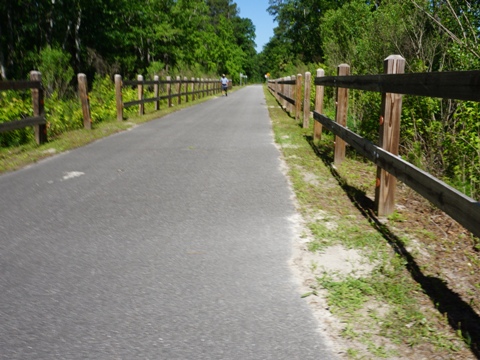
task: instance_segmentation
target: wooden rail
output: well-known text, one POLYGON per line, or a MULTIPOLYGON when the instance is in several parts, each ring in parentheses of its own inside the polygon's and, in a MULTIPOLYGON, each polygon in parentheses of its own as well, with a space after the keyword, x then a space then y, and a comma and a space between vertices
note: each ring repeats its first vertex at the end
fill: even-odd
POLYGON ((284 109, 290 113, 293 113, 297 121, 300 117, 300 113, 302 104, 302 97, 301 93, 302 87, 302 75, 298 74, 299 75, 295 76, 294 75, 273 80, 268 80, 268 87, 277 99, 284 109))
MULTIPOLYGON (((316 93, 313 115, 315 121, 313 138, 320 139, 323 126, 336 136, 334 162, 340 164, 345 153, 345 143, 349 144, 359 153, 377 165, 375 200, 376 210, 379 216, 390 215, 394 210, 394 197, 397 179, 403 182, 437 207, 443 211, 476 236, 480 238, 480 203, 413 165, 401 159, 398 154, 402 94, 474 101, 480 101, 480 71, 403 74, 405 60, 396 54, 385 59, 384 66, 385 74, 375 75, 348 75, 349 65, 343 64, 338 67, 338 76, 324 76, 324 69, 318 69, 314 81, 316 93), (382 106, 379 122, 380 140, 378 146, 349 130, 344 122, 348 107, 348 89, 382 92, 382 106), (336 120, 330 119, 323 114, 324 86, 336 87, 336 120)), ((284 92, 279 81, 273 80, 268 82, 270 91, 280 100, 279 92, 284 92)), ((310 104, 305 101, 304 112, 310 113, 310 104)))
POLYGON ((408 95, 424 96, 480 102, 480 71, 457 71, 455 72, 443 72, 421 73, 368 75, 360 76, 356 75, 346 76, 337 76, 319 77, 315 78, 315 85, 327 86, 360 90, 384 93, 394 93, 408 95))
POLYGON ((33 116, 0 124, 0 133, 23 128, 30 126, 34 126, 35 136, 35 141, 39 144, 45 143, 47 140, 46 123, 44 111, 44 93, 41 81, 41 73, 33 70, 30 74, 30 81, 4 81, 0 82, 0 90, 25 90, 30 89, 32 93, 32 98, 33 116))
POLYGON ((221 85, 219 80, 192 78, 191 79, 176 77, 176 79, 167 76, 165 80, 160 80, 158 76, 155 76, 154 80, 145 81, 141 75, 137 76, 137 80, 123 80, 120 74, 115 75, 115 81, 117 112, 117 120, 123 120, 123 108, 138 105, 140 115, 144 115, 144 104, 151 102, 155 102, 155 110, 160 109, 160 100, 167 100, 167 107, 173 106, 172 99, 177 99, 177 104, 181 104, 183 100, 186 102, 221 92, 221 85), (137 100, 123 102, 122 88, 126 86, 136 86, 138 94, 137 100), (144 98, 144 86, 154 86, 154 97, 148 98, 144 98), (160 95, 160 85, 164 87, 163 95, 160 95))
POLYGON ((433 204, 446 213, 467 229, 472 232, 475 236, 480 237, 480 203, 462 193, 429 174, 409 163, 377 146, 346 128, 338 124, 324 115, 314 111, 313 114, 314 119, 320 123, 333 133, 344 140, 358 152, 376 165, 385 170, 403 182, 433 204))

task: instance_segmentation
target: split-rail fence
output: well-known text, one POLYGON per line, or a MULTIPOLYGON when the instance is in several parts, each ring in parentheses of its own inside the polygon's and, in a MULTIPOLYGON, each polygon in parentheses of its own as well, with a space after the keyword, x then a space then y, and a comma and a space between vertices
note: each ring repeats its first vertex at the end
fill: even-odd
MULTIPOLYGON (((181 104, 183 98, 186 102, 200 98, 213 95, 221 92, 220 80, 193 78, 189 80, 178 76, 174 79, 168 75, 164 81, 155 75, 154 80, 144 80, 142 75, 138 75, 137 80, 131 81, 122 81, 121 75, 116 74, 115 79, 117 119, 124 120, 123 111, 125 107, 139 105, 139 114, 143 115, 145 111, 145 104, 149 102, 155 102, 154 110, 160 110, 160 101, 166 99, 169 107, 173 106, 173 100, 176 99, 176 104, 181 104), (138 100, 123 102, 122 89, 127 86, 137 86, 138 100), (153 87, 154 98, 146 98, 144 89, 148 86, 153 87)), ((30 126, 34 127, 36 143, 41 144, 47 142, 47 123, 44 110, 44 91, 41 72, 31 71, 29 81, 0 81, 0 90, 32 90, 33 116, 6 122, 0 124, 0 133, 24 128, 30 126)), ((92 123, 88 93, 88 86, 86 74, 80 73, 77 75, 78 85, 78 94, 82 108, 84 129, 92 129, 92 123)), ((232 88, 231 80, 228 86, 232 88)))
POLYGON ((165 80, 161 80, 158 76, 154 76, 154 80, 144 80, 143 75, 138 75, 136 80, 123 80, 120 74, 115 75, 116 103, 117 105, 117 120, 123 120, 123 108, 138 105, 140 115, 144 115, 144 105, 149 102, 154 102, 155 111, 160 109, 160 100, 167 99, 168 107, 172 107, 172 99, 177 99, 177 104, 181 104, 183 99, 187 102, 200 98, 216 94, 221 92, 221 86, 219 80, 193 78, 189 79, 178 76, 174 79, 168 75, 165 80), (127 102, 123 102, 122 88, 126 86, 136 86, 138 95, 137 100, 127 102), (153 90, 154 96, 150 98, 145 98, 144 93, 145 86, 153 86, 153 90))
MULTIPOLYGON (((314 79, 315 91, 315 100, 313 137, 315 141, 321 137, 323 126, 335 135, 334 163, 339 164, 345 157, 345 149, 346 143, 377 166, 375 197, 376 212, 380 216, 390 215, 395 209, 395 193, 397 178, 451 217, 477 237, 480 237, 480 202, 469 197, 428 173, 403 160, 399 155, 400 121, 403 95, 424 96, 480 102, 480 71, 469 71, 404 74, 405 61, 401 56, 393 55, 384 60, 384 74, 370 75, 350 75, 350 67, 346 64, 338 65, 337 76, 324 76, 324 69, 318 69, 314 79), (375 145, 347 128, 348 89, 378 92, 382 94, 382 105, 379 117, 379 144, 375 145), (336 112, 334 121, 323 114, 324 87, 336 87, 336 112)), ((306 72, 302 94, 302 74, 293 77, 268 80, 268 88, 286 110, 294 114, 297 121, 302 116, 302 95, 303 97, 303 126, 308 127, 311 113, 310 104, 310 73, 306 72)))

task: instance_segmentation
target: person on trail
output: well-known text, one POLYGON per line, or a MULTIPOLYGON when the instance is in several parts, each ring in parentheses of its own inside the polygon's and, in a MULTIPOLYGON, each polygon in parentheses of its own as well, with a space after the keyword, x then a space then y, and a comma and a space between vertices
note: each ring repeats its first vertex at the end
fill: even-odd
POLYGON ((225 74, 223 74, 221 79, 222 93, 222 97, 224 92, 226 97, 227 96, 229 95, 227 93, 229 81, 226 77, 225 74))

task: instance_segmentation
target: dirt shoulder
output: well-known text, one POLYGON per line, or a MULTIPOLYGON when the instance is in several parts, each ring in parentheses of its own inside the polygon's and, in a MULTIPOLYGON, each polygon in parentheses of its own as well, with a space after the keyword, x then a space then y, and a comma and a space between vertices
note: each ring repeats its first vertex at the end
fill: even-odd
POLYGON ((291 183, 299 215, 292 222, 295 234, 293 255, 291 261, 292 269, 301 284, 301 293, 319 321, 319 331, 329 338, 341 357, 360 359, 477 359, 480 355, 480 286, 478 240, 457 223, 400 182, 396 192, 396 212, 387 218, 376 217, 374 210, 374 185, 376 168, 349 150, 347 160, 339 166, 332 166, 333 141, 326 133, 322 141, 314 144, 311 138, 311 129, 303 129, 279 107, 275 100, 268 95, 267 100, 274 130, 275 141, 282 155, 286 175, 291 183))

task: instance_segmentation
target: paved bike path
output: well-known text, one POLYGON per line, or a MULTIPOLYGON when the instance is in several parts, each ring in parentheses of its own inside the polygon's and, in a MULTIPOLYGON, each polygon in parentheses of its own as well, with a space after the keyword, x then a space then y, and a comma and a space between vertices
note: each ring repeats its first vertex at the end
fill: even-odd
POLYGON ((279 152, 274 145, 262 86, 249 86, 238 91, 174 113, 75 150, 55 156, 24 169, 0 176, 0 359, 170 359, 334 359, 318 330, 310 310, 300 295, 288 264, 293 233, 288 218, 295 212, 287 182, 280 170, 279 152))

